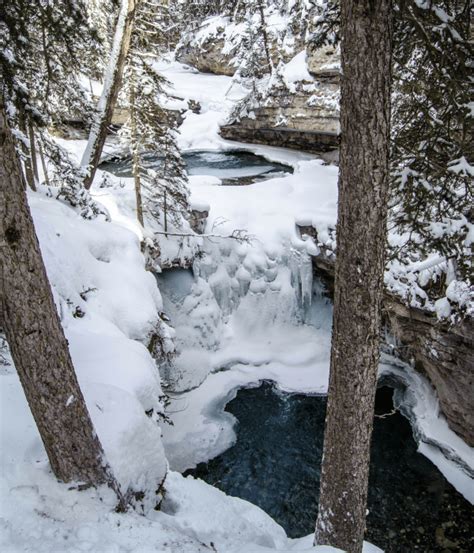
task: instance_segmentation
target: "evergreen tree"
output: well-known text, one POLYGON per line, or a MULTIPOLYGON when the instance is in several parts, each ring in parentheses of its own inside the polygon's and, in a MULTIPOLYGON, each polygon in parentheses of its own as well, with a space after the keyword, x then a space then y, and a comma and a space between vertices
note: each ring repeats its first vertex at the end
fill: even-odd
POLYGON ((124 85, 121 94, 130 109, 129 122, 121 129, 120 136, 129 145, 131 152, 137 202, 137 213, 140 224, 144 224, 144 211, 160 222, 165 228, 171 220, 177 225, 188 212, 188 201, 187 176, 184 163, 178 149, 176 139, 176 120, 171 111, 164 107, 169 96, 170 83, 154 69, 153 62, 158 54, 166 51, 165 28, 170 17, 167 8, 161 0, 141 0, 138 6, 125 73, 124 85), (141 157, 145 153, 154 154, 162 160, 157 171, 143 171, 141 157))
MULTIPOLYGON (((89 67, 86 61, 90 58, 88 53, 99 48, 96 32, 88 24, 84 0, 59 0, 55 2, 13 0, 5 4, 0 16, 0 51, 1 91, 5 104, 9 123, 15 130, 18 151, 22 160, 27 181, 33 189, 38 179, 37 156, 40 152, 35 143, 48 143, 49 153, 56 152, 49 160, 59 178, 54 181, 60 186, 59 195, 89 215, 101 212, 93 200, 76 186, 80 174, 79 168, 66 159, 59 147, 54 147, 47 132, 48 126, 60 126, 64 121, 78 114, 88 120, 92 117, 89 91, 82 85, 81 76, 88 75, 89 67)), ((44 147, 40 153, 46 154, 44 147)))
POLYGON ((390 246, 392 259, 407 265, 430 258, 439 258, 439 265, 418 281, 434 299, 445 294, 446 287, 454 280, 462 280, 472 285, 472 240, 468 236, 473 227, 474 135, 472 104, 474 89, 474 50, 470 34, 470 4, 464 0, 446 0, 433 2, 400 2, 395 6, 397 39, 394 52, 396 85, 393 101, 392 204, 391 223, 403 238, 390 246))
MULTIPOLYGON (((394 50, 391 173, 391 199, 390 226, 392 239, 389 248, 390 285, 404 293, 407 301, 423 307, 449 294, 456 314, 463 316, 466 302, 448 292, 448 286, 459 284, 465 291, 472 287, 472 234, 473 222, 474 132, 472 102, 474 75, 470 2, 465 0, 438 0, 426 2, 411 0, 397 0, 394 4, 394 50), (413 270, 417 265, 429 267, 425 270, 413 270)), ((326 0, 312 40, 315 47, 339 41, 340 1, 326 0)))

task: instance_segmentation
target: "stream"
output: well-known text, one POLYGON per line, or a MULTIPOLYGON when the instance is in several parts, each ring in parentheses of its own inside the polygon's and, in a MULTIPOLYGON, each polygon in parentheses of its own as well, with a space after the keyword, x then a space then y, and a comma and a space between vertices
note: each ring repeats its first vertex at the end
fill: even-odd
MULTIPOLYGON (((316 518, 326 403, 326 397, 282 393, 268 381, 258 387, 241 389, 225 409, 237 419, 237 443, 220 456, 185 473, 202 479, 227 493, 247 500, 259 506, 283 526, 290 537, 300 537, 313 532, 316 518)), ((375 417, 368 504, 369 510, 366 539, 388 552, 474 552, 474 507, 450 485, 438 469, 428 459, 418 452, 409 421, 397 412, 383 418, 375 417)), ((392 412, 392 388, 384 386, 377 391, 376 411, 378 415, 392 412)))
MULTIPOLYGON (((181 155, 186 164, 187 173, 191 176, 200 175, 213 176, 221 179, 221 185, 246 185, 273 177, 281 176, 287 173, 292 173, 293 169, 289 166, 267 160, 263 157, 244 150, 233 150, 231 151, 197 151, 185 152, 181 155)), ((107 171, 121 178, 132 178, 131 158, 125 157, 110 160, 102 163, 100 169, 107 171)), ((161 158, 152 153, 143 153, 142 158, 142 170, 157 169, 161 163, 161 158)))
MULTIPOLYGON (((259 506, 280 524, 290 537, 300 537, 313 533, 316 520, 326 405, 325 396, 284 393, 267 380, 257 387, 241 388, 224 409, 235 418, 237 439, 234 445, 215 458, 185 473, 201 479, 231 495, 247 500, 259 506)), ((474 508, 446 479, 434 464, 419 452, 409 420, 393 409, 393 389, 382 383, 376 398, 376 414, 388 416, 375 418, 371 462, 366 539, 390 553, 433 552, 474 552, 474 508)), ((229 260, 234 251, 224 245, 210 245, 206 256, 194 265, 200 280, 199 291, 192 291, 196 281, 192 271, 166 271, 157 276, 167 312, 175 323, 178 335, 186 336, 186 348, 193 342, 200 347, 215 348, 219 341, 211 337, 224 313, 233 313, 250 325, 249 313, 259 313, 258 319, 263 319, 264 302, 275 301, 275 314, 267 319, 272 326, 282 321, 278 304, 287 305, 284 312, 292 313, 291 303, 284 304, 282 293, 274 300, 269 296, 236 290, 220 285, 232 277, 219 266, 223 247, 228 267, 239 267, 242 262, 237 256, 233 265, 229 260), (213 320, 212 325, 201 328, 203 318, 198 308, 202 301, 206 320, 213 320)), ((290 168, 245 151, 215 152, 195 151, 183 154, 189 175, 217 176, 224 185, 243 185, 291 172, 290 168)), ((331 314, 323 309, 319 290, 313 298, 313 304, 305 321, 315 328, 314 340, 329 340, 331 335, 323 330, 329 325, 331 314)), ((302 295, 293 307, 295 312, 302 311, 307 303, 304 290, 311 295, 311 282, 305 283, 303 265, 299 262, 298 275, 293 275, 295 267, 288 265, 295 296, 302 295)), ((125 178, 131 176, 129 158, 102 164, 101 168, 125 178)), ((144 168, 155 168, 161 162, 156 156, 144 154, 144 168)), ((187 377, 186 368, 180 378, 191 388, 200 382, 187 377)), ((258 270, 251 278, 258 281, 258 270)), ((190 375, 198 372, 195 366, 190 375)))

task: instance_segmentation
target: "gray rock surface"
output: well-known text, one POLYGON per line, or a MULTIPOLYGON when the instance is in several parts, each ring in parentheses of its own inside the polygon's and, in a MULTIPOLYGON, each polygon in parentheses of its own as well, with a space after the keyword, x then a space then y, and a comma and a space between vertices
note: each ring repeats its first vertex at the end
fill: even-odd
POLYGON ((204 73, 212 73, 220 75, 233 76, 237 68, 233 61, 234 55, 223 52, 224 46, 224 38, 217 36, 204 41, 198 45, 192 41, 192 39, 180 45, 176 52, 176 59, 180 62, 194 67, 204 73))
POLYGON ((339 55, 334 49, 326 48, 310 51, 307 57, 308 70, 316 80, 291 84, 291 91, 285 83, 277 83, 268 93, 264 99, 249 103, 250 107, 230 124, 221 127, 221 135, 226 139, 280 146, 317 153, 332 151, 338 148, 339 140, 339 55))
MULTIPOLYGON (((469 445, 474 447, 474 322, 471 317, 456 325, 438 321, 434 314, 405 305, 396 295, 386 292, 384 296, 384 322, 389 333, 395 337, 400 345, 394 352, 397 356, 408 362, 413 362, 416 370, 428 378, 437 392, 441 409, 446 418, 451 429, 455 432, 469 445)), ((322 252, 312 258, 315 274, 322 277, 327 284, 328 292, 332 296, 334 283, 335 256, 322 252)), ((300 232, 313 238, 317 244, 317 231, 312 227, 300 226, 300 232)))

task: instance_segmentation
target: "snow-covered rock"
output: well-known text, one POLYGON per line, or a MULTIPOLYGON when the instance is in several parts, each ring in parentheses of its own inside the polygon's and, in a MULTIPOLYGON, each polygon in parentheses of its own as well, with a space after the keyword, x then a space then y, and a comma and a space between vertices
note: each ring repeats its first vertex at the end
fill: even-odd
POLYGON ((234 108, 231 118, 221 129, 222 136, 229 139, 276 145, 314 152, 324 152, 337 149, 339 129, 339 82, 338 75, 324 69, 327 62, 317 49, 310 54, 304 48, 284 65, 269 79, 260 81, 256 95, 252 92, 234 108))

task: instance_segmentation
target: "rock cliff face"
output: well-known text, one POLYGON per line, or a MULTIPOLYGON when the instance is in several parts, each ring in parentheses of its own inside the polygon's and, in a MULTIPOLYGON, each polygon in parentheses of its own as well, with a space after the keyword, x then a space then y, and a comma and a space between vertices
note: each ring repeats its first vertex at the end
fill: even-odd
MULTIPOLYGON (((201 27, 193 33, 189 32, 177 46, 175 56, 177 61, 193 66, 201 72, 229 76, 233 76, 239 68, 238 52, 242 50, 242 39, 248 29, 244 22, 240 23, 227 17, 211 17, 203 23, 201 27)), ((271 26, 267 29, 268 51, 274 65, 278 65, 280 58, 285 62, 289 61, 296 52, 304 48, 304 41, 299 37, 294 37, 290 47, 287 43, 286 48, 277 49, 275 30, 271 26)), ((267 65, 265 52, 262 50, 259 54, 259 63, 263 66, 267 65)))
POLYGON ((474 321, 469 318, 460 324, 451 326, 437 321, 436 317, 419 309, 410 308, 404 305, 395 297, 386 294, 384 302, 385 318, 388 329, 400 342, 404 347, 399 348, 398 354, 402 357, 412 357, 415 362, 415 368, 427 376, 436 389, 441 408, 447 419, 450 427, 470 445, 474 447, 474 321))
POLYGON ((338 148, 339 122, 339 55, 333 48, 327 47, 316 50, 308 51, 307 58, 308 79, 290 83, 284 80, 278 81, 266 92, 264 97, 247 100, 248 107, 230 124, 221 127, 221 135, 226 139, 288 147, 316 153, 332 151, 338 148))
MULTIPOLYGON (((451 429, 464 439, 467 444, 474 447, 474 322, 470 317, 457 325, 451 325, 437 320, 436 315, 404 305, 398 297, 386 292, 384 298, 384 322, 389 333, 396 338, 399 344, 394 353, 403 360, 414 363, 415 368, 429 379, 436 390, 442 410, 451 429)), ((329 295, 333 294, 335 257, 329 257, 322 252, 313 258, 313 267, 316 274, 321 277, 327 284, 329 295)), ((317 243, 317 235, 314 227, 300 226, 300 232, 312 237, 317 243)))
MULTIPOLYGON (((237 109, 229 123, 221 128, 221 134, 225 139, 287 147, 316 153, 329 152, 337 149, 339 140, 339 52, 332 46, 316 48, 303 39, 304 33, 295 33, 290 45, 277 49, 276 36, 270 32, 268 36, 269 53, 275 68, 282 62, 292 66, 294 57, 306 49, 307 53, 303 78, 297 76, 295 80, 273 79, 269 88, 256 96, 247 98, 237 109)), ((241 33, 245 33, 245 25, 237 23, 225 17, 208 19, 195 33, 191 33, 177 46, 176 60, 196 67, 199 71, 232 76, 239 70, 238 52, 242 50, 241 33)), ((266 66, 263 49, 261 65, 266 66)), ((302 67, 297 67, 298 74, 302 67)))

